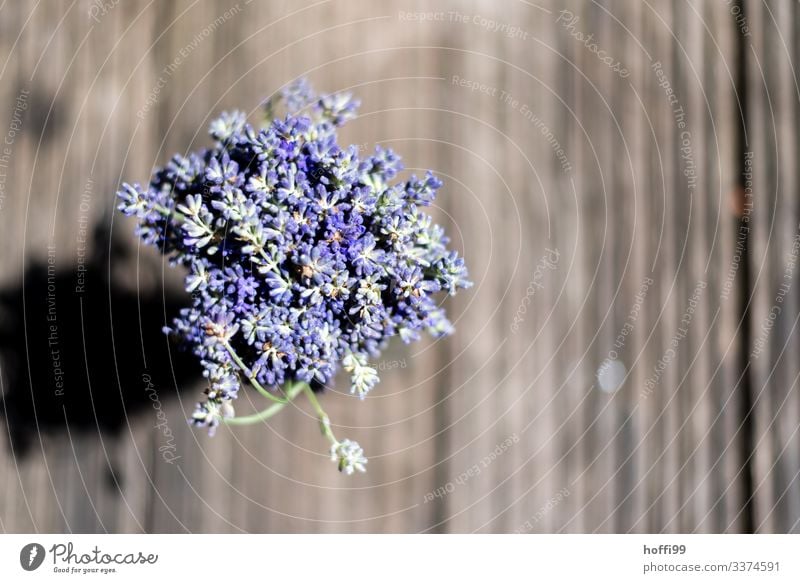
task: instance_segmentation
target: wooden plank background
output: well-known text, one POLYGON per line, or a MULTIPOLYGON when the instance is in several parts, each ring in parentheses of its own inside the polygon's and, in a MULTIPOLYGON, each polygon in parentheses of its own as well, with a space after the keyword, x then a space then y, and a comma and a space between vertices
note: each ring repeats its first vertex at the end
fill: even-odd
MULTIPOLYGON (((166 464, 155 409, 125 405, 119 427, 106 429, 105 418, 79 424, 35 382, 25 384, 50 357, 38 354, 30 322, 43 315, 32 304, 0 315, 4 341, 19 357, 2 361, 6 448, 0 450, 0 530, 11 532, 800 532, 800 421, 797 258, 800 214, 798 184, 800 8, 790 0, 605 2, 503 0, 365 1, 75 1, 58 3, 0 2, 0 197, 0 284, 16 290, 51 257, 59 272, 76 277, 83 227, 101 224, 107 231, 87 244, 116 289, 156 300, 180 288, 180 279, 153 251, 136 247, 130 222, 112 213, 113 194, 123 180, 143 180, 172 154, 205 145, 208 121, 224 108, 243 108, 257 118, 260 101, 292 79, 306 74, 319 90, 355 90, 363 102, 360 116, 341 133, 343 142, 390 145, 413 172, 432 167, 446 182, 434 213, 467 259, 476 286, 447 303, 458 331, 448 339, 390 348, 383 357, 380 389, 361 404, 339 390, 323 396, 338 431, 362 442, 370 458, 368 474, 345 478, 332 468, 312 415, 302 403, 262 426, 221 430, 212 440, 184 424, 200 388, 178 377, 155 387, 179 460, 166 464), (621 362, 627 375, 616 390, 603 390, 596 375, 608 359, 621 362), (34 415, 20 415, 14 400, 27 391, 34 415), (19 431, 34 436, 26 449, 14 448, 19 431), (44 425, 54 401, 56 422, 44 425)), ((65 363, 66 400, 81 389, 91 396, 90 420, 101 395, 146 394, 144 359, 181 358, 160 342, 139 342, 138 335, 164 325, 161 308, 137 322, 107 295, 79 304, 61 287, 56 302, 114 340, 112 358, 86 350, 65 363), (112 381, 78 387, 84 369, 113 371, 112 381)), ((85 327, 60 332, 83 344, 85 327)))

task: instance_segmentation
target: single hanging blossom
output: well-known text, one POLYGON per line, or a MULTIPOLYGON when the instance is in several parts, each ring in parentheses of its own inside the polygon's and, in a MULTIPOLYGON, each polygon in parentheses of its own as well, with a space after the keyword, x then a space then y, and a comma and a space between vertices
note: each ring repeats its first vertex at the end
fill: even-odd
POLYGON ((357 470, 361 472, 366 472, 365 464, 369 461, 364 457, 363 450, 358 443, 345 438, 342 442, 332 444, 331 449, 331 460, 337 463, 339 471, 349 475, 353 474, 357 470))

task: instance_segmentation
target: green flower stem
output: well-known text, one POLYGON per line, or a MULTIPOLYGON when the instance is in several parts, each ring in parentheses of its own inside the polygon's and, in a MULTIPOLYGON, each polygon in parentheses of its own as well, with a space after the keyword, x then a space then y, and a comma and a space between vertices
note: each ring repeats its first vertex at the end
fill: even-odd
POLYGON ((225 419, 224 422, 230 425, 249 425, 258 423, 267 420, 280 411, 301 392, 309 386, 303 382, 295 382, 288 384, 284 391, 286 395, 286 402, 276 403, 258 413, 247 416, 235 417, 225 419))
POLYGON ((262 129, 267 129, 275 119, 275 115, 273 99, 269 99, 264 105, 262 129))
POLYGON ((166 217, 171 216, 175 221, 180 223, 185 220, 185 216, 181 213, 175 210, 171 210, 161 205, 157 204, 153 204, 153 208, 159 212, 166 217))
POLYGON ((322 408, 316 396, 310 386, 306 384, 304 390, 308 399, 315 411, 318 417, 320 423, 320 427, 323 434, 334 446, 339 444, 331 429, 329 417, 322 408))
POLYGON ((223 344, 230 355, 234 362, 247 377, 251 385, 261 394, 265 397, 277 403, 283 404, 287 404, 289 400, 277 397, 264 388, 256 379, 255 376, 250 369, 246 366, 230 344, 229 342, 223 340, 223 344))

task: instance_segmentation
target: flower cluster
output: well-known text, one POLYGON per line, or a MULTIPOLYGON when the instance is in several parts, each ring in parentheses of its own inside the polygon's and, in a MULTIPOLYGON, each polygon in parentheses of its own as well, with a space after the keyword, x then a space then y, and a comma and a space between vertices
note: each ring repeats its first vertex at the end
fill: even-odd
MULTIPOLYGON (((303 81, 293 84, 265 106, 270 115, 281 101, 287 115, 270 120, 262 130, 249 125, 242 112, 224 113, 209 126, 214 147, 187 156, 175 155, 164 167, 156 170, 148 187, 123 184, 120 211, 138 219, 137 235, 169 256, 173 263, 188 268, 185 285, 193 300, 166 331, 179 337, 199 358, 208 382, 205 400, 197 406, 191 421, 212 431, 224 419, 234 416, 232 403, 245 380, 274 401, 286 402, 286 387, 298 383, 319 387, 331 381, 340 363, 351 376, 351 392, 362 398, 378 383, 377 371, 367 364, 396 334, 405 342, 416 340, 425 329, 437 337, 453 329, 432 294, 470 287, 463 259, 447 248, 448 238, 422 209, 430 204, 442 183, 430 172, 420 178, 395 179, 402 168, 399 156, 378 146, 371 156, 360 158, 356 146, 344 148, 337 144, 337 128, 354 116, 358 103, 347 93, 316 96, 303 81)), ((342 471, 363 470, 363 453, 356 442, 332 440, 332 453, 342 471)))

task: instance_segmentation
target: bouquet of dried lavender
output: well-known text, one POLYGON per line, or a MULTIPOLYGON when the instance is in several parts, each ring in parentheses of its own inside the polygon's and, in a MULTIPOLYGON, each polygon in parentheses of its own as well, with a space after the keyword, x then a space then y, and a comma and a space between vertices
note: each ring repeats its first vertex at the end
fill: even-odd
POLYGON ((169 256, 172 262, 188 269, 185 283, 193 301, 165 331, 178 337, 200 359, 208 385, 190 421, 213 432, 220 422, 236 424, 256 423, 270 417, 301 393, 305 393, 318 415, 334 461, 342 472, 364 471, 366 459, 360 446, 349 439, 337 440, 314 391, 332 380, 340 364, 351 376, 351 392, 363 399, 380 379, 367 358, 377 356, 394 334, 411 343, 424 329, 438 337, 453 329, 432 295, 441 291, 451 294, 470 285, 463 260, 447 248, 448 238, 421 208, 430 204, 442 183, 432 174, 393 182, 402 164, 393 151, 377 147, 373 155, 360 159, 357 147, 341 148, 337 143, 336 129, 354 116, 357 104, 348 93, 316 96, 303 80, 289 86, 265 105, 270 117, 282 101, 288 115, 271 120, 263 130, 250 126, 241 112, 225 113, 210 126, 214 147, 185 156, 175 155, 164 168, 156 169, 148 188, 123 183, 119 210, 138 219, 137 235, 169 256), (259 414, 235 418, 233 404, 244 381, 273 403, 259 414))

